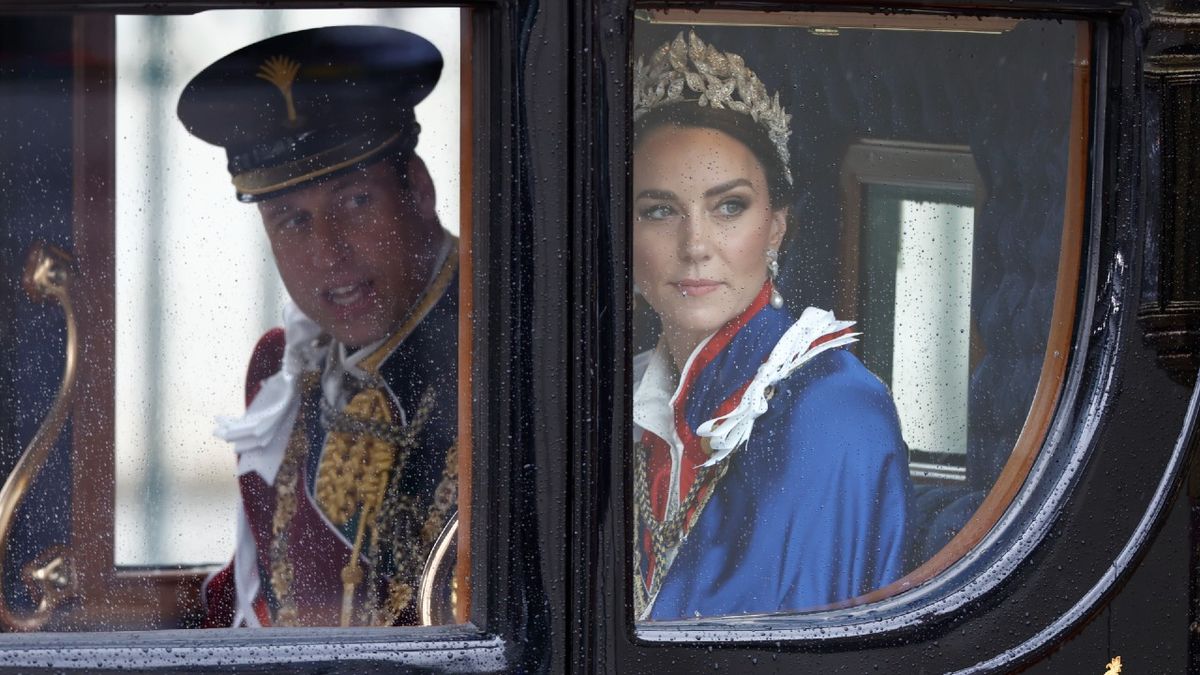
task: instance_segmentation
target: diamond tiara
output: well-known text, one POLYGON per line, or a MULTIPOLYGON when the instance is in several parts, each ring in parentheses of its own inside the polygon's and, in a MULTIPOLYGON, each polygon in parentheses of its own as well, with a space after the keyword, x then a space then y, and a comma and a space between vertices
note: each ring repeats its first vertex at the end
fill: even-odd
POLYGON ((747 115, 765 129, 781 160, 788 183, 793 183, 789 164, 790 156, 787 143, 791 133, 789 126, 791 118, 780 105, 778 91, 772 97, 754 72, 749 69, 740 55, 720 52, 710 44, 706 44, 690 30, 686 42, 681 31, 673 41, 665 43, 654 52, 647 66, 640 56, 634 66, 633 115, 635 121, 654 108, 673 103, 694 102, 699 106, 730 110, 747 115), (688 93, 699 95, 694 98, 685 98, 688 93))

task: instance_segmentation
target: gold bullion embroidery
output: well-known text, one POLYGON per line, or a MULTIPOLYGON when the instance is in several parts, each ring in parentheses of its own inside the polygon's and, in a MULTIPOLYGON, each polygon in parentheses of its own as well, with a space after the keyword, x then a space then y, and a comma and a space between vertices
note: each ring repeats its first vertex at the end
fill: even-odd
MULTIPOLYGON (((380 385, 359 391, 342 411, 322 410, 322 417, 328 431, 314 486, 316 504, 335 524, 344 525, 357 513, 359 518, 354 544, 348 562, 341 571, 343 586, 341 624, 346 627, 354 617, 353 600, 356 588, 366 580, 368 589, 386 588, 386 594, 369 593, 368 606, 359 611, 359 619, 367 624, 394 625, 415 594, 426 553, 436 539, 457 495, 457 446, 448 449, 442 480, 436 490, 423 525, 417 525, 417 497, 400 493, 399 487, 410 451, 435 408, 435 389, 427 387, 408 426, 395 426, 387 396, 380 385), (395 571, 388 579, 381 579, 380 556, 389 547, 395 571), (366 557, 366 570, 359 560, 366 557)), ((304 425, 297 421, 276 483, 278 492, 271 549, 272 585, 282 609, 279 614, 294 626, 298 621, 290 589, 293 574, 287 548, 286 527, 295 513, 298 465, 308 453, 304 425)), ((456 266, 456 243, 433 283, 398 332, 359 365, 371 375, 421 321, 451 283, 456 266)), ((305 388, 319 384, 317 373, 306 374, 305 388)))
POLYGON ((381 511, 381 530, 392 526, 391 551, 396 571, 388 581, 388 592, 382 603, 372 611, 371 625, 392 625, 409 606, 420 583, 420 577, 424 564, 453 510, 457 497, 458 457, 457 444, 447 450, 441 479, 422 521, 413 496, 400 494, 396 482, 394 509, 381 511))
POLYGON ((295 125, 298 119, 292 92, 292 86, 300 68, 300 63, 283 56, 275 56, 269 58, 260 66, 256 76, 269 82, 276 86, 284 97, 286 106, 288 125, 295 125))
MULTIPOLYGON (((373 434, 331 430, 327 437, 315 484, 315 496, 320 507, 334 524, 343 527, 361 506, 377 507, 382 498, 397 450, 392 443, 373 434)), ((346 406, 344 414, 352 419, 390 426, 393 418, 385 393, 375 387, 356 393, 346 406)))
MULTIPOLYGON (((272 538, 269 550, 270 568, 270 583, 278 605, 274 621, 277 626, 299 626, 299 619, 295 600, 291 592, 294 574, 289 552, 287 530, 297 508, 298 466, 307 453, 308 443, 302 418, 304 413, 302 408, 293 427, 283 460, 275 480, 276 501, 272 521, 272 538)), ((318 383, 317 372, 306 373, 300 391, 307 391, 318 383)))

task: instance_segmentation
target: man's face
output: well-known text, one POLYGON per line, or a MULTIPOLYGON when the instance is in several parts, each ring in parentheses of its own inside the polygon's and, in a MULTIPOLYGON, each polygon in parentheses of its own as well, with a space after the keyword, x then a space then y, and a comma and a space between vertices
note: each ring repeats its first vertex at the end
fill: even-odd
POLYGON ((432 184, 422 162, 415 157, 408 162, 408 184, 407 188, 391 162, 382 161, 264 201, 258 205, 281 277, 291 297, 306 314, 340 342, 357 348, 383 338, 395 330, 423 292, 445 235, 435 216, 432 184))

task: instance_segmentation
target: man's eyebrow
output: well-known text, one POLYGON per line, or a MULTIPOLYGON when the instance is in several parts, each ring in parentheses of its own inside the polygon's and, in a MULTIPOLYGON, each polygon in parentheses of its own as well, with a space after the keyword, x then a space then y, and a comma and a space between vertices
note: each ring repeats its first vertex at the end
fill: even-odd
POLYGON ((647 189, 638 193, 635 199, 672 200, 677 200, 676 195, 672 192, 663 190, 647 189))
POLYGON ((753 185, 747 178, 738 178, 727 182, 720 184, 709 189, 703 193, 706 198, 721 194, 737 187, 745 186, 750 187, 753 191, 753 185))
POLYGON ((330 192, 337 193, 348 189, 352 189, 356 187, 370 184, 371 180, 364 176, 359 177, 357 180, 352 176, 343 176, 332 181, 330 188, 330 192))

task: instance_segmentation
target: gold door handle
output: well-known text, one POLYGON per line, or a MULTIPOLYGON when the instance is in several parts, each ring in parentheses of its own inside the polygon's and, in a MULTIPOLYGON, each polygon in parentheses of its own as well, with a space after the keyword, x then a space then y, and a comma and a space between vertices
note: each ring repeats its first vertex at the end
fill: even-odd
MULTIPOLYGON (((27 259, 22 281, 26 294, 35 302, 57 301, 64 310, 67 331, 65 364, 60 386, 51 408, 0 489, 0 574, 4 570, 11 531, 18 508, 61 434, 72 401, 77 368, 78 336, 75 315, 70 296, 74 267, 72 256, 61 248, 39 242, 33 246, 27 259)), ((78 582, 70 554, 60 546, 44 552, 23 568, 22 577, 38 601, 38 606, 29 614, 18 614, 9 607, 2 587, 0 587, 0 623, 3 629, 11 631, 35 631, 43 627, 52 617, 56 609, 77 595, 78 582)))
POLYGON ((455 623, 455 607, 457 603, 457 594, 455 574, 455 564, 457 553, 458 515, 456 511, 450 518, 435 543, 421 575, 418 588, 417 603, 421 625, 441 625, 455 623))

